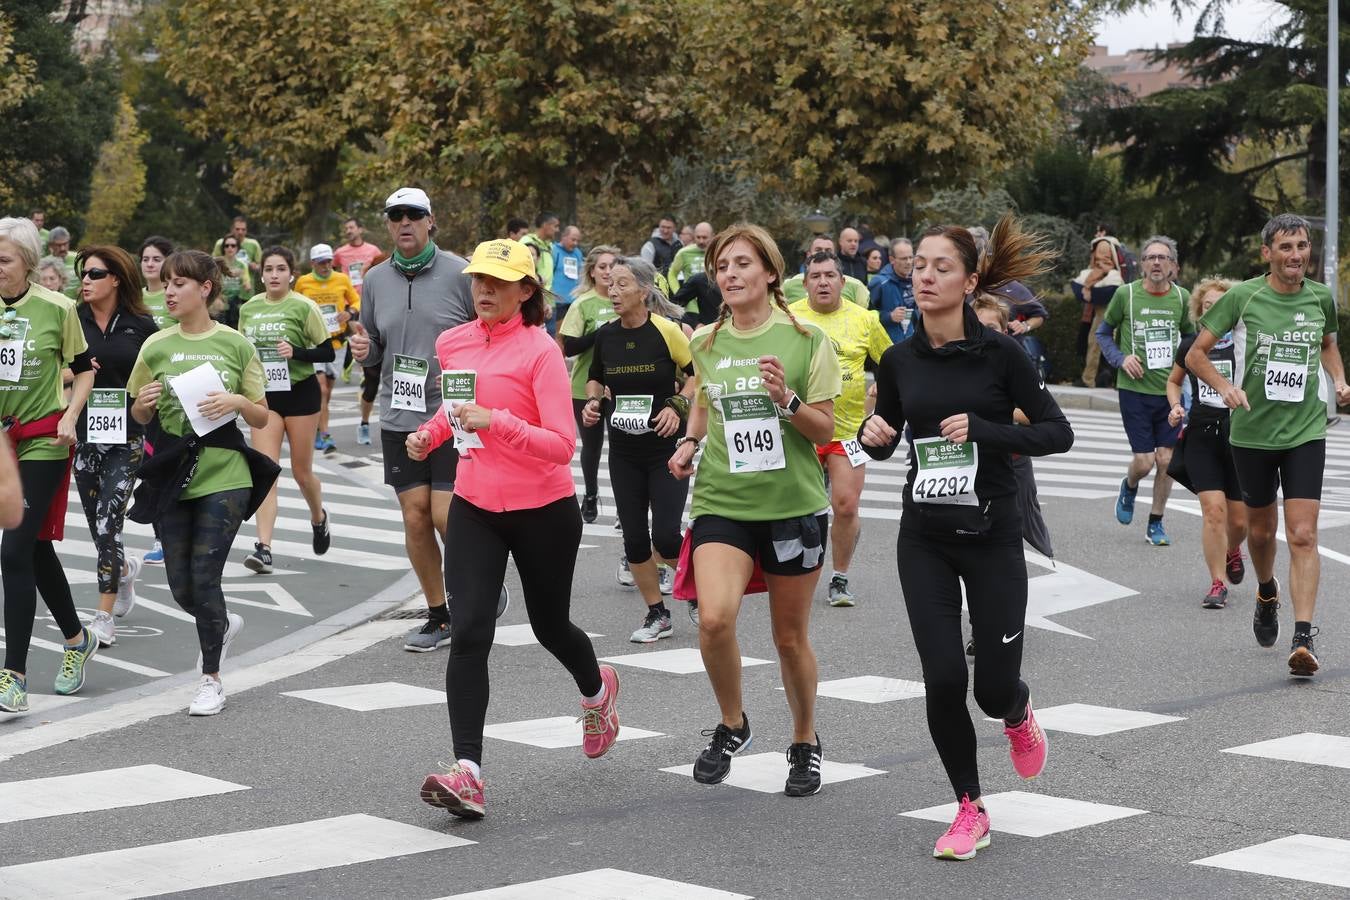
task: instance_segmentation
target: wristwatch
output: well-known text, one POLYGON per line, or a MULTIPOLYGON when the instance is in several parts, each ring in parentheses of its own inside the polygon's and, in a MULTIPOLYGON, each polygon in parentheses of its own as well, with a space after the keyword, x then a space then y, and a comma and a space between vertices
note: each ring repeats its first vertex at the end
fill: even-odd
POLYGON ((793 417, 798 411, 803 403, 797 394, 793 393, 791 397, 785 405, 777 406, 779 413, 782 417, 789 418, 793 417))

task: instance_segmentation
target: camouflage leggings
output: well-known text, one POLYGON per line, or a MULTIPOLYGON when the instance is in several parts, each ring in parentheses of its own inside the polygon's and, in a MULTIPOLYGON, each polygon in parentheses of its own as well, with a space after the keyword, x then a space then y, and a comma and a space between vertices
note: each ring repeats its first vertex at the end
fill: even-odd
POLYGON ((97 575, 99 592, 104 595, 118 592, 124 560, 122 535, 125 515, 131 494, 135 475, 143 456, 142 439, 138 437, 127 444, 106 444, 82 443, 77 450, 73 462, 73 474, 92 537, 97 549, 97 575))
POLYGON ((203 674, 214 674, 219 671, 220 654, 227 626, 225 598, 221 586, 222 573, 234 540, 243 521, 251 492, 249 488, 238 488, 210 494, 191 500, 179 500, 159 521, 167 580, 173 597, 180 607, 195 617, 203 661, 203 674))

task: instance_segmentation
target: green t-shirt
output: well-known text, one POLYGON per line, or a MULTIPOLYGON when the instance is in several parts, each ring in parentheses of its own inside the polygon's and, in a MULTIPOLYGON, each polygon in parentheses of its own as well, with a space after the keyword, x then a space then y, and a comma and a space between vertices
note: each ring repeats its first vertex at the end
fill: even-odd
POLYGON ((63 290, 66 295, 72 299, 79 299, 81 284, 81 279, 76 270, 77 264, 77 254, 73 251, 68 251, 64 259, 65 273, 65 284, 63 290))
POLYGON ((553 268, 552 245, 534 233, 529 233, 522 238, 522 242, 528 246, 533 246, 538 252, 538 259, 536 265, 536 272, 541 284, 548 290, 552 284, 553 268))
MULTIPOLYGON (((866 285, 853 277, 845 275, 841 295, 843 299, 868 310, 870 303, 870 296, 866 285)), ((806 298, 807 294, 804 282, 804 275, 799 274, 787 279, 783 285, 783 291, 786 301, 790 304, 806 298)))
POLYGON ((705 265, 705 250, 695 245, 689 245, 681 248, 675 255, 666 276, 669 285, 678 289, 688 277, 704 271, 705 265))
POLYGON ((724 418, 727 409, 753 415, 775 410, 762 385, 758 361, 761 356, 774 355, 782 362, 789 388, 806 404, 836 399, 842 392, 841 370, 830 340, 817 325, 801 323, 807 334, 801 334, 786 313, 775 307, 767 321, 750 331, 738 331, 730 320, 724 320, 709 348, 708 339, 716 324, 703 325, 690 340, 695 373, 699 380, 697 402, 708 409, 707 439, 695 479, 691 516, 713 514, 744 522, 771 521, 818 513, 830 506, 815 445, 775 412, 771 413, 777 426, 767 425, 768 441, 759 438, 760 427, 742 435, 740 454, 729 448, 724 418), (760 470, 744 460, 778 445, 781 432, 782 467, 760 470))
MULTIPOLYGON (((242 240, 235 259, 247 266, 261 266, 262 249, 258 241, 252 237, 247 237, 242 240)), ((222 248, 223 239, 218 239, 213 247, 212 256, 219 257, 224 256, 222 248)))
POLYGON ((1326 405, 1318 398, 1321 344, 1324 336, 1337 334, 1337 317, 1333 298, 1326 285, 1305 279, 1297 294, 1278 293, 1263 276, 1240 283, 1224 294, 1202 318, 1202 327, 1220 337, 1232 331, 1238 385, 1246 394, 1251 411, 1239 407, 1232 412, 1230 442, 1235 446, 1253 449, 1283 450, 1324 438, 1326 433, 1326 405))
POLYGON ((1122 367, 1117 374, 1117 388, 1147 395, 1165 396, 1167 383, 1181 335, 1193 333, 1195 328, 1188 314, 1189 290, 1173 284, 1165 295, 1158 296, 1150 293, 1141 280, 1117 287, 1105 312, 1105 321, 1116 329, 1118 346, 1123 354, 1137 356, 1144 368, 1144 376, 1140 379, 1132 378, 1122 367))
MULTIPOLYGON (((589 291, 576 299, 571 305, 558 328, 558 333, 565 337, 583 337, 594 332, 600 325, 617 318, 611 301, 593 291, 589 291)), ((582 399, 586 398, 586 385, 593 355, 593 349, 587 349, 573 360, 571 379, 573 399, 582 399)))
MULTIPOLYGON (((12 333, 9 339, 0 338, 0 373, 17 375, 17 381, 0 376, 0 416, 12 416, 22 423, 29 423, 64 410, 67 406, 61 370, 87 348, 74 300, 31 283, 27 292, 11 307, 0 304, 0 310, 14 309, 16 316, 1 323, 8 325, 12 333)), ((17 455, 19 460, 62 460, 69 457, 71 448, 56 445, 52 438, 34 438, 20 443, 17 455)))
POLYGON ((152 292, 143 288, 143 300, 158 328, 162 330, 176 324, 177 320, 168 313, 166 303, 165 290, 152 292))
MULTIPOLYGON (((279 301, 270 301, 265 294, 258 294, 239 307, 239 330, 259 352, 260 356, 273 350, 278 341, 285 340, 295 348, 307 350, 329 341, 329 333, 318 306, 303 295, 292 291, 279 301)), ((294 384, 314 375, 315 370, 313 362, 303 362, 292 358, 288 363, 290 382, 294 384)))
MULTIPOLYGON (((150 382, 158 380, 165 384, 156 408, 162 430, 172 436, 181 436, 191 430, 191 425, 169 383, 169 379, 209 362, 218 373, 227 391, 241 394, 252 402, 261 402, 264 397, 264 378, 261 364, 253 346, 236 331, 217 322, 201 334, 184 334, 176 323, 147 339, 142 346, 127 383, 128 394, 134 398, 150 382)), ((206 447, 201 450, 197 471, 180 499, 188 500, 223 491, 252 486, 252 479, 243 454, 233 450, 206 447)))

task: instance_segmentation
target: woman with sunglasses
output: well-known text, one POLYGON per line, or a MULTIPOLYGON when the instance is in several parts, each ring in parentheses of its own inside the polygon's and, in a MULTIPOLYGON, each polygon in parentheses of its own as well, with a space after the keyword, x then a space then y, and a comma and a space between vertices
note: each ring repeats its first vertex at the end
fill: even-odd
POLYGON ((90 246, 78 251, 76 269, 81 278, 81 300, 78 316, 96 374, 86 415, 80 420, 74 466, 75 481, 97 553, 98 609, 90 625, 102 648, 116 643, 115 617, 125 616, 135 604, 134 582, 141 568, 141 559, 125 553, 122 539, 124 518, 136 473, 143 456, 144 427, 129 416, 126 384, 142 344, 159 329, 143 303, 136 264, 126 252, 114 246, 90 246))
POLYGON ((0 672, 0 712, 17 713, 27 711, 27 657, 34 625, 38 587, 65 641, 62 663, 55 680, 56 694, 74 694, 84 685, 86 664, 99 648, 96 636, 80 622, 64 569, 52 543, 62 538, 76 425, 93 386, 95 373, 73 300, 35 284, 41 247, 37 229, 29 219, 0 218, 0 419, 9 441, 0 452, 16 452, 25 507, 22 523, 0 535, 0 573, 4 590, 5 663, 0 672), (68 403, 61 385, 65 367, 75 373, 68 403))
POLYGON ((238 238, 231 234, 221 239, 222 255, 218 260, 224 274, 222 279, 221 296, 224 308, 217 318, 225 324, 237 328, 239 320, 239 309, 246 300, 253 295, 253 281, 248 265, 238 256, 241 246, 238 238))
MULTIPOLYGON (((267 377, 266 390, 269 411, 266 424, 252 431, 253 447, 279 462, 283 436, 288 441, 291 453, 291 472, 309 508, 313 551, 318 556, 329 550, 330 538, 327 513, 322 508, 321 484, 311 468, 322 400, 314 363, 332 362, 335 356, 321 312, 312 301, 290 289, 294 280, 295 256, 285 247, 271 247, 262 253, 261 268, 265 292, 250 299, 239 310, 240 332, 256 347, 267 377)), ((278 510, 277 490, 274 485, 259 509, 256 522, 258 540, 243 565, 258 574, 270 574, 273 566, 271 546, 278 510)))

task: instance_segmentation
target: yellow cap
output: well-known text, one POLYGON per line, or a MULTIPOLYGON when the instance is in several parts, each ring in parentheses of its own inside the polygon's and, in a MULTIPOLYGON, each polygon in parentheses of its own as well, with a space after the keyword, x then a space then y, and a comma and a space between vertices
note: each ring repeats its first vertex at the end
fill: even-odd
POLYGON ((469 265, 465 268, 465 274, 482 274, 489 275, 504 281, 518 281, 525 277, 535 277, 536 271, 533 254, 522 242, 506 239, 496 239, 480 243, 473 252, 469 265))

